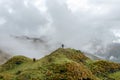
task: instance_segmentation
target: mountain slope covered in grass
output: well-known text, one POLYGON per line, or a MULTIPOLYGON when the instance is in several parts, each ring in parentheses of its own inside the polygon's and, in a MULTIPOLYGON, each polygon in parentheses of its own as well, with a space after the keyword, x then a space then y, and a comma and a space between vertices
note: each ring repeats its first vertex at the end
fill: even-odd
POLYGON ((35 60, 22 56, 15 56, 7 61, 7 62, 0 66, 0 80, 119 80, 120 78, 120 64, 107 61, 99 60, 92 60, 84 55, 81 51, 73 49, 67 48, 69 49, 58 48, 60 49, 58 49, 50 54, 40 59, 37 60, 33 59, 35 60))

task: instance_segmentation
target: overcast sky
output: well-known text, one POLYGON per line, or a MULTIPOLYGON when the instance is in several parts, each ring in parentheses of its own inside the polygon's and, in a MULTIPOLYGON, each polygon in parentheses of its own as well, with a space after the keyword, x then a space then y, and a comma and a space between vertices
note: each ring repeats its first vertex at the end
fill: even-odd
POLYGON ((11 50, 15 55, 15 53, 29 55, 29 53, 38 53, 35 55, 39 55, 39 52, 36 52, 36 49, 31 51, 28 50, 33 48, 34 47, 27 47, 32 45, 31 43, 27 44, 28 43, 25 44, 22 42, 15 40, 15 41, 9 37, 10 35, 17 36, 25 35, 35 37, 39 37, 43 36, 47 37, 48 43, 51 44, 55 44, 50 46, 53 46, 58 45, 58 46, 62 43, 64 43, 66 47, 70 47, 83 50, 92 53, 94 53, 96 49, 92 47, 94 42, 97 46, 103 46, 103 47, 108 44, 114 42, 119 42, 120 34, 120 15, 119 17, 120 11, 120 5, 119 7, 120 1, 118 0, 0 0, 0 46, 1 48, 7 50, 11 50), (17 50, 15 46, 19 46, 17 48, 17 50), (27 50, 24 49, 29 49, 27 50))

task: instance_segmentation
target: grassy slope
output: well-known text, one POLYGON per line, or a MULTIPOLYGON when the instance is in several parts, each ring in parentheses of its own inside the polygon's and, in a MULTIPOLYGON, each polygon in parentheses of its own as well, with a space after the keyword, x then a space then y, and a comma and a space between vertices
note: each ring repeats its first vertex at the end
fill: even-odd
POLYGON ((85 56, 83 53, 77 50, 73 49, 65 49, 59 48, 59 49, 53 52, 49 55, 45 56, 45 57, 35 61, 35 63, 33 60, 23 56, 16 56, 7 61, 6 63, 0 66, 0 80, 119 80, 120 72, 120 64, 110 62, 106 61, 94 61, 85 56))
MULTIPOLYGON (((93 74, 97 76, 103 80, 120 80, 116 78, 118 77, 113 77, 112 78, 112 74, 119 73, 120 71, 120 64, 107 61, 101 60, 100 61, 96 61, 92 63, 90 63, 88 67, 89 67, 93 74), (111 76, 109 76, 110 74, 111 76)), ((116 74, 119 75, 120 77, 120 74, 116 74)))

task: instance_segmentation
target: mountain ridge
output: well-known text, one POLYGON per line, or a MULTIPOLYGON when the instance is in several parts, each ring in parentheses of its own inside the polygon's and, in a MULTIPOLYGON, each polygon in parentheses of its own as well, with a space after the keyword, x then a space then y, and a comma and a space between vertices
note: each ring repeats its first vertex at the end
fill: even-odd
POLYGON ((10 59, 5 63, 0 66, 0 79, 3 80, 119 80, 120 77, 116 77, 116 75, 120 75, 120 64, 118 63, 111 62, 103 60, 93 60, 88 57, 84 55, 84 53, 79 50, 72 49, 68 48, 67 49, 61 48, 60 48, 50 53, 52 54, 47 55, 44 57, 40 59, 32 59, 22 56, 15 56, 10 59))

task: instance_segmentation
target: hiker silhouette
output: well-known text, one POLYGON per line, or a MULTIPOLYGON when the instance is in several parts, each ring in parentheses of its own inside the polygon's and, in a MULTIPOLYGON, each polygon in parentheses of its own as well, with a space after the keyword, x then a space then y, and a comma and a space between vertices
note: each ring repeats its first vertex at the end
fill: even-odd
POLYGON ((60 45, 63 47, 61 48, 64 48, 64 44, 60 45))
POLYGON ((36 62, 36 58, 33 58, 33 62, 36 62))

